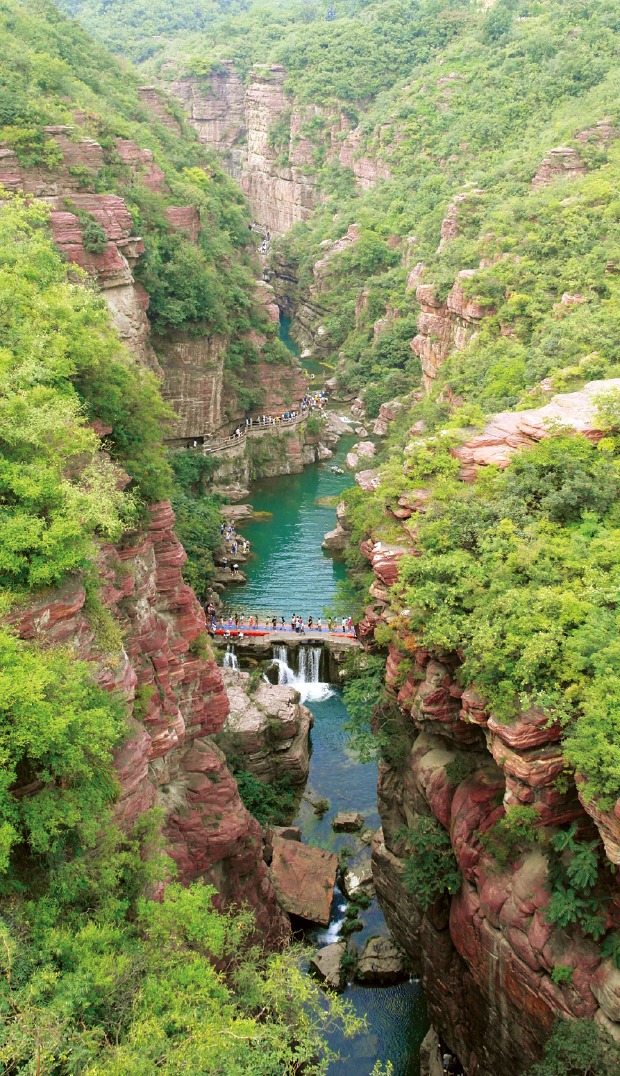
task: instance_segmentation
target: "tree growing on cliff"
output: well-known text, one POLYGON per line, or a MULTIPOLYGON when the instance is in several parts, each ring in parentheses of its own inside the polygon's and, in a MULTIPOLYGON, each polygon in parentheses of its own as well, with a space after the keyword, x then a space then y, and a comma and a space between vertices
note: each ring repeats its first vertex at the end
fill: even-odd
POLYGON ((581 1018, 581 1020, 562 1020, 557 1022, 545 1046, 544 1057, 542 1061, 529 1070, 527 1076, 616 1076, 620 1068, 620 1045, 616 1042, 592 1021, 581 1018))

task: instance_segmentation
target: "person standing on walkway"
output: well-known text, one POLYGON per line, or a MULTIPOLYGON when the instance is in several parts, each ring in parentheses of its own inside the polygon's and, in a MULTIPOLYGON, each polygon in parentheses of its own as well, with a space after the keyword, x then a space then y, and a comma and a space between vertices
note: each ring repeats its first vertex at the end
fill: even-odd
POLYGON ((317 621, 317 630, 322 633, 322 619, 320 616, 317 621))
POLYGON ((347 632, 346 631, 347 625, 347 619, 344 615, 342 618, 341 624, 343 633, 347 632))

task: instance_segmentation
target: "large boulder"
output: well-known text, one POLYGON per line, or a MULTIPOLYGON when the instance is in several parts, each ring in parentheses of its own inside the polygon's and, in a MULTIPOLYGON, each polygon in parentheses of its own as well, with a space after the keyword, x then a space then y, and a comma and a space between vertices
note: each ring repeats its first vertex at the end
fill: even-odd
POLYGON ((332 822, 332 827, 335 832, 355 832, 362 829, 364 822, 364 817, 361 813, 353 811, 344 811, 336 814, 332 822))
POLYGON ((346 942, 335 942, 320 949, 310 960, 311 969, 327 986, 336 991, 341 990, 344 984, 344 977, 342 965, 342 961, 346 951, 346 942))
POLYGON ((339 520, 335 528, 325 533, 321 547, 326 551, 338 553, 342 552, 347 548, 350 538, 350 534, 345 529, 339 520))
POLYGON ((309 710, 299 703, 299 694, 288 685, 273 685, 261 682, 254 693, 249 694, 249 674, 231 670, 224 670, 224 680, 230 703, 230 712, 220 738, 220 743, 226 754, 240 756, 245 770, 262 780, 269 781, 285 776, 296 786, 304 784, 307 778, 309 766, 309 732, 313 719, 309 710))
POLYGON ((373 882, 372 865, 369 855, 367 859, 346 869, 343 878, 342 886, 347 897, 351 899, 357 894, 362 891, 370 895, 373 891, 373 882))
POLYGON ((375 937, 368 940, 359 959, 355 975, 357 980, 367 983, 394 983, 403 981, 408 978, 408 973, 405 959, 402 953, 388 937, 375 937))
POLYGON ((286 911, 301 918, 327 926, 329 922, 338 864, 337 856, 332 853, 274 835, 271 874, 280 905, 286 911))

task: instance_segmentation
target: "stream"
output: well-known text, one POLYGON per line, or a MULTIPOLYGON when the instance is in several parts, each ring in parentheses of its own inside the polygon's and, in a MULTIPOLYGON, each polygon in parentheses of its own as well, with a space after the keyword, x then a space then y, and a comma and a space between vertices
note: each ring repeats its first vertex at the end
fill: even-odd
MULTIPOLYGON (((252 556, 244 568, 248 584, 226 594, 230 607, 253 615, 266 613, 284 615, 288 623, 292 614, 319 617, 333 601, 338 581, 345 578, 344 565, 321 551, 322 535, 336 525, 335 506, 324 501, 338 495, 353 482, 352 475, 331 473, 331 465, 340 464, 355 437, 342 437, 333 460, 305 468, 302 474, 274 478, 254 483, 250 501, 260 517, 239 526, 251 543, 252 556)), ((357 834, 333 833, 330 821, 339 810, 354 810, 363 813, 366 827, 374 830, 380 825, 376 802, 377 763, 361 764, 350 749, 344 726, 348 716, 341 692, 334 685, 321 682, 319 656, 304 655, 302 669, 289 667, 291 651, 274 653, 280 662, 280 680, 296 685, 315 720, 311 736, 312 753, 307 788, 293 824, 300 826, 304 842, 339 852, 344 846, 351 851, 351 864, 360 856, 368 856, 369 850, 357 834), (320 818, 314 811, 307 795, 328 799, 330 809, 320 818)), ((419 1046, 428 1028, 425 1004, 420 984, 415 979, 397 986, 369 987, 350 983, 343 994, 359 1014, 367 1017, 368 1031, 348 1041, 335 1033, 330 1036, 330 1045, 341 1057, 329 1067, 330 1076, 369 1076, 376 1061, 392 1061, 395 1076, 419 1076, 419 1046)), ((337 940, 347 900, 337 887, 329 927, 307 929, 304 940, 317 947, 337 940)), ((353 938, 360 951, 368 937, 388 932, 378 903, 374 898, 369 909, 360 913, 365 928, 353 938)))

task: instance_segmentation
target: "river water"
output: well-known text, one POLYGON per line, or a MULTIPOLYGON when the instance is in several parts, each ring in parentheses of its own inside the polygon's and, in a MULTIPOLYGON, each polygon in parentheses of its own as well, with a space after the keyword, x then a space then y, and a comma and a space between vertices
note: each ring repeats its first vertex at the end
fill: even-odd
MULTIPOLYGON (((317 617, 333 602, 338 581, 344 578, 344 566, 323 553, 321 543, 324 533, 336 525, 335 507, 324 503, 326 498, 336 497, 353 481, 349 474, 333 474, 329 468, 343 459, 353 438, 342 438, 333 461, 305 468, 302 474, 265 480, 252 485, 251 502, 256 512, 265 514, 239 528, 251 542, 252 556, 245 568, 248 584, 226 595, 232 607, 254 615, 274 614, 289 621, 292 614, 317 617)), ((369 828, 376 829, 379 824, 376 802, 376 763, 361 764, 350 750, 344 726, 348 716, 340 691, 331 685, 314 683, 303 688, 304 697, 315 718, 309 780, 295 823, 301 827, 304 841, 338 852, 343 846, 351 850, 351 862, 369 853, 357 835, 333 833, 330 820, 341 809, 361 811, 369 828), (316 815, 307 796, 326 798, 331 806, 322 818, 316 815)), ((352 983, 344 993, 359 1014, 367 1017, 368 1031, 349 1041, 334 1034, 329 1042, 341 1058, 330 1067, 330 1076, 369 1076, 376 1061, 392 1061, 395 1076, 419 1076, 419 1045, 428 1027, 424 999, 418 982, 413 981, 394 987, 366 987, 352 983)), ((344 896, 337 889, 329 928, 309 931, 305 938, 318 946, 336 940, 346 904, 344 896)), ((361 913, 364 929, 353 937, 360 950, 369 936, 388 932, 376 899, 368 910, 361 913)))

